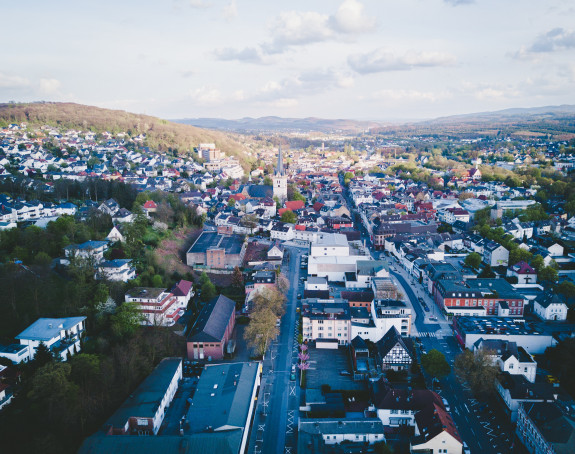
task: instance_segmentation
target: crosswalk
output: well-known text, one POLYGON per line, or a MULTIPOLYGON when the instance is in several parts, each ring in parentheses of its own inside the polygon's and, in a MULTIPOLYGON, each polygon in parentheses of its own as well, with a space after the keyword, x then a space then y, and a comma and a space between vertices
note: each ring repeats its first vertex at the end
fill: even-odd
POLYGON ((420 337, 436 338, 437 337, 437 333, 435 332, 419 332, 417 336, 420 337))

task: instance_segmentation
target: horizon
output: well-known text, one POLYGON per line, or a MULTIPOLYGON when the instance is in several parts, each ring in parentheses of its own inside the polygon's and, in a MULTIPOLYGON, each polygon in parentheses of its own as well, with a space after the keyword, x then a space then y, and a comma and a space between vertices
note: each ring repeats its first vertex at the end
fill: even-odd
POLYGON ((4 11, 12 17, 27 17, 27 32, 23 36, 17 20, 4 25, 8 36, 19 36, 18 45, 5 49, 0 77, 0 101, 45 99, 49 101, 72 102, 168 118, 232 118, 274 116, 293 118, 356 118, 360 121, 419 121, 450 116, 536 106, 575 104, 575 31, 572 26, 575 10, 567 0, 554 0, 545 3, 529 0, 517 4, 492 0, 406 0, 397 4, 371 0, 318 0, 312 3, 296 0, 287 5, 253 0, 172 0, 166 4, 129 1, 117 4, 107 0, 78 8, 76 1, 64 0, 56 6, 36 1, 6 5, 4 11))

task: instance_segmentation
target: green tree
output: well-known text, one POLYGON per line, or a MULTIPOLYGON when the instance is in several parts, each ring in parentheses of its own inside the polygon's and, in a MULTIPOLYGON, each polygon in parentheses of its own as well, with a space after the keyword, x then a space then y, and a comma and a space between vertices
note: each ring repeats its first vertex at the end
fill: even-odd
POLYGON ((435 349, 431 349, 427 354, 421 356, 421 364, 426 373, 434 378, 439 379, 446 377, 451 372, 451 368, 445 357, 443 353, 435 349))
POLYGON ((162 276, 155 274, 152 278, 152 286, 156 288, 160 288, 164 286, 162 276))
POLYGON ((281 221, 287 223, 291 223, 293 224, 297 222, 297 216, 294 212, 290 210, 286 210, 281 216, 281 221))
POLYGON ((491 266, 488 263, 478 275, 478 278, 495 278, 496 275, 495 274, 492 270, 491 266))
POLYGON ((306 202, 306 198, 297 190, 294 190, 291 200, 296 201, 303 201, 304 203, 306 202))
POLYGON ((236 203, 236 200, 230 197, 231 198, 229 198, 227 203, 228 207, 234 207, 236 203))
POLYGON ((352 178, 354 178, 354 174, 351 172, 346 172, 344 175, 344 185, 348 186, 352 178))
POLYGON ((538 254, 532 258, 530 265, 534 268, 537 273, 540 273, 541 271, 545 266, 544 262, 544 258, 540 255, 538 254))
POLYGON ((514 265, 521 261, 530 262, 533 256, 530 252, 520 247, 516 247, 510 250, 509 259, 509 264, 514 265))
POLYGON ((201 300, 205 302, 209 301, 215 297, 217 293, 217 291, 215 285, 210 281, 208 281, 201 286, 201 300))
POLYGON ((553 283, 557 282, 558 278, 558 273, 556 269, 550 266, 545 266, 538 274, 538 279, 541 281, 547 281, 553 283))
POLYGON ((40 368, 46 365, 55 361, 55 357, 51 350, 47 347, 45 343, 41 341, 36 350, 33 360, 35 368, 40 368))
POLYGON ((264 185, 271 186, 273 185, 273 182, 270 176, 265 176, 263 182, 264 185))
POLYGON ((467 349, 455 357, 454 369, 458 378, 468 383, 474 393, 478 394, 491 393, 494 391, 494 381, 499 371, 497 367, 492 364, 491 352, 484 350, 478 350, 475 353, 467 349))
POLYGON ((133 336, 138 330, 143 319, 142 313, 139 310, 137 303, 125 302, 118 306, 115 312, 111 317, 111 330, 115 337, 119 339, 125 339, 133 336))
POLYGON ((252 300, 253 313, 268 309, 272 311, 277 317, 281 317, 285 311, 285 303, 286 299, 285 295, 275 288, 266 288, 263 290, 258 292, 252 300))
POLYGON ((476 252, 471 252, 465 259, 464 263, 468 266, 475 269, 479 268, 480 264, 481 264, 482 258, 480 254, 476 252))
POLYGON ((243 274, 238 266, 237 265, 234 269, 232 276, 232 287, 239 290, 240 289, 244 289, 244 279, 243 274))

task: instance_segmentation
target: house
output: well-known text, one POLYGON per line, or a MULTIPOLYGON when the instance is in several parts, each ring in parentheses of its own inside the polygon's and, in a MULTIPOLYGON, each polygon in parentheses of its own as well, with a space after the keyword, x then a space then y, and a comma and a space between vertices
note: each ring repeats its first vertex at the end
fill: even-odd
POLYGON ((567 319, 568 306, 567 306, 565 297, 563 295, 557 294, 552 291, 547 291, 535 298, 533 309, 536 315, 543 320, 562 321, 567 319))
POLYGON ((235 302, 221 294, 205 305, 191 330, 187 340, 187 355, 190 360, 209 359, 220 360, 224 358, 225 349, 228 343, 231 339, 235 324, 235 302))
POLYGON ((411 340, 407 338, 403 339, 394 325, 389 330, 380 340, 376 342, 377 349, 381 360, 381 366, 383 370, 389 370, 389 369, 397 371, 404 370, 408 370, 413 360, 412 353, 412 348, 408 347, 407 343, 411 340))
POLYGON ((341 444, 350 448, 353 446, 360 448, 376 443, 385 441, 384 427, 380 419, 374 418, 357 418, 342 418, 310 419, 300 418, 298 424, 298 452, 305 453, 328 452, 326 447, 341 444), (313 450, 316 445, 319 449, 313 450))
POLYGON ((151 326, 173 326, 184 313, 186 306, 182 306, 179 300, 171 293, 161 288, 135 287, 126 292, 125 297, 125 302, 130 303, 136 303, 138 306, 138 311, 142 314, 141 324, 151 326))
POLYGON ((109 233, 105 239, 111 243, 118 242, 124 242, 125 240, 124 236, 123 236, 118 227, 118 226, 114 225, 109 233))
POLYGON ((115 223, 129 223, 133 222, 134 218, 134 215, 128 210, 124 208, 120 208, 112 217, 112 221, 115 223))
POLYGON ((155 213, 157 210, 157 204, 152 200, 147 200, 142 207, 143 211, 146 216, 149 216, 150 213, 155 213))
POLYGON ((98 271, 96 274, 96 279, 105 279, 111 281, 118 281, 127 282, 130 280, 135 279, 136 275, 136 270, 132 265, 132 259, 114 259, 112 260, 108 260, 101 262, 98 266, 98 271))
POLYGON ((99 205, 98 210, 102 212, 111 216, 113 216, 116 212, 120 210, 120 206, 116 200, 112 198, 103 202, 99 205))
POLYGON ((505 248, 499 244, 493 241, 487 241, 484 246, 483 251, 483 262, 488 265, 492 267, 503 266, 507 266, 509 258, 509 251, 505 248))
POLYGON ((245 292, 247 296, 253 291, 260 288, 274 288, 276 285, 276 273, 273 271, 267 271, 261 270, 253 273, 249 281, 245 285, 245 292))
POLYGON ((94 260, 95 263, 100 263, 103 259, 104 253, 108 248, 108 243, 105 241, 88 241, 81 244, 77 244, 71 245, 64 247, 64 251, 67 258, 77 258, 94 260))
POLYGON ((416 427, 419 434, 410 440, 411 448, 410 453, 430 453, 459 454, 463 452, 463 443, 453 420, 447 411, 441 406, 435 403, 431 406, 416 413, 415 418, 416 427))
MULTIPOLYGON (((13 393, 10 386, 6 384, 0 382, 0 410, 2 410, 5 406, 9 405, 13 397, 13 393)), ((1 372, 8 367, 6 366, 0 365, 0 372, 1 372)))
POLYGON ((351 339, 351 313, 349 303, 343 300, 316 300, 310 299, 302 303, 302 334, 304 340, 312 341, 330 339, 336 339, 339 345, 346 345, 350 343, 351 339))
POLYGON ((512 375, 523 375, 529 382, 534 383, 536 378, 537 364, 531 355, 525 351, 523 347, 517 346, 516 342, 511 342, 506 340, 494 339, 489 340, 479 339, 473 346, 475 352, 483 350, 489 353, 494 365, 497 365, 502 372, 507 372, 512 375))
POLYGON ((294 225, 282 222, 275 222, 272 227, 270 233, 270 238, 274 240, 279 240, 288 241, 294 238, 295 235, 294 230, 294 225))
POLYGON ((566 413, 562 407, 554 402, 527 402, 519 405, 516 433, 519 439, 523 444, 528 452, 532 454, 547 453, 571 453, 575 452, 575 422, 572 415, 566 413))
POLYGON ((59 355, 62 360, 64 360, 80 351, 80 339, 84 332, 86 316, 78 316, 80 317, 57 318, 40 318, 14 338, 19 340, 21 345, 28 347, 27 353, 21 355, 21 361, 26 362, 35 357, 37 347, 42 343, 55 354, 59 355))
POLYGON ((507 276, 517 278, 517 284, 532 284, 536 283, 537 279, 537 273, 527 262, 521 261, 511 267, 507 271, 507 276))
POLYGON ((283 246, 280 242, 275 242, 270 248, 267 252, 267 256, 266 257, 268 261, 280 261, 283 259, 284 253, 283 246))

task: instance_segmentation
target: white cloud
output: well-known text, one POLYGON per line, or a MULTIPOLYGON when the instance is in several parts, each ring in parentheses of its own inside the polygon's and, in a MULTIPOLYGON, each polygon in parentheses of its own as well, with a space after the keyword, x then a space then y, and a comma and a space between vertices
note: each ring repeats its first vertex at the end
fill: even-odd
POLYGON ((449 54, 438 52, 425 52, 410 50, 402 55, 397 55, 393 52, 385 48, 380 48, 371 52, 363 54, 353 55, 348 58, 348 63, 351 68, 358 73, 362 74, 366 74, 390 71, 401 71, 410 70, 420 67, 427 67, 450 66, 456 63, 456 58, 449 54))
POLYGON ((340 6, 335 14, 331 16, 329 22, 333 30, 349 34, 358 34, 373 30, 376 24, 375 19, 364 14, 364 5, 356 0, 345 0, 340 6))
POLYGON ((57 79, 51 78, 50 79, 42 78, 39 82, 39 92, 43 95, 52 95, 59 94, 61 83, 57 79))
POLYGON ((475 3, 475 0, 444 0, 445 2, 454 6, 457 6, 462 5, 475 3))
POLYGON ((471 95, 479 100, 501 100, 520 97, 522 94, 516 85, 509 84, 505 85, 501 84, 474 83, 468 82, 464 82, 461 87, 461 92, 471 95))
POLYGON ((529 47, 528 51, 537 53, 544 52, 552 52, 566 49, 575 48, 575 31, 567 30, 560 28, 556 28, 538 36, 534 43, 529 47))
POLYGON ((193 8, 207 8, 211 6, 211 4, 210 3, 203 0, 188 0, 188 5, 192 7, 193 8))
POLYGON ((206 86, 201 86, 203 87, 190 91, 190 97, 199 104, 203 105, 218 104, 222 102, 223 98, 221 92, 217 88, 206 86))
POLYGON ((447 98, 451 96, 449 92, 425 92, 414 90, 406 90, 402 89, 398 90, 388 89, 384 89, 373 93, 373 98, 380 99, 386 99, 396 101, 424 101, 433 102, 447 98))
POLYGON ((238 16, 237 4, 237 0, 231 0, 230 3, 223 8, 223 14, 225 19, 230 20, 238 16))
POLYGON ((242 49, 226 48, 222 48, 214 50, 214 54, 217 59, 223 61, 237 61, 258 64, 266 64, 271 63, 271 58, 263 53, 260 48, 251 47, 247 47, 242 49))
POLYGON ((25 88, 31 86, 29 80, 23 77, 15 75, 11 75, 4 73, 0 73, 0 88, 18 89, 25 88))

